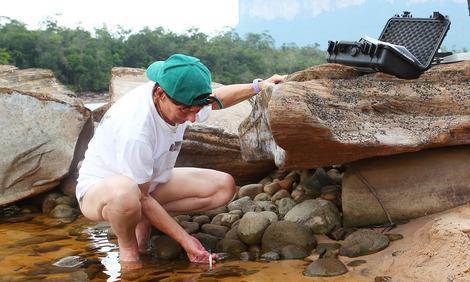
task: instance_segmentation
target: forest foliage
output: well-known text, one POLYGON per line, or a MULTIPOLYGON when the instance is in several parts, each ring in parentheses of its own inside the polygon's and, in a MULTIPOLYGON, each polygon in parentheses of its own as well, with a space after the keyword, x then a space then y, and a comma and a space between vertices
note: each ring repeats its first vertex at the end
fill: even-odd
POLYGON ((249 33, 242 37, 232 30, 221 31, 214 35, 208 36, 194 27, 183 34, 178 34, 160 27, 155 29, 145 28, 135 33, 120 27, 110 30, 105 25, 90 32, 78 27, 74 29, 58 26, 54 19, 49 18, 43 22, 42 29, 30 30, 20 21, 3 17, 0 22, 0 64, 13 65, 21 69, 38 68, 51 70, 60 82, 74 91, 108 91, 112 67, 121 67, 145 68, 154 61, 166 59, 173 54, 180 53, 199 58, 211 71, 213 81, 224 84, 243 83, 250 82, 257 77, 266 78, 275 73, 288 74, 320 64, 325 63, 326 52, 319 50, 318 45, 299 47, 291 43, 276 47, 274 39, 266 31, 259 34, 249 33))

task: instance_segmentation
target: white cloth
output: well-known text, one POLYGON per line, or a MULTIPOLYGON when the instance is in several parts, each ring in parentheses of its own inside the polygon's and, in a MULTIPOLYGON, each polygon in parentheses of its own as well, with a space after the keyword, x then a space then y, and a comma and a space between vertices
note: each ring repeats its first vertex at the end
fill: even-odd
MULTIPOLYGON (((142 184, 151 181, 150 192, 154 190, 157 184, 168 181, 180 150, 187 123, 181 124, 173 131, 157 112, 153 102, 152 93, 154 82, 149 82, 129 92, 116 102, 106 113, 88 147, 79 174, 76 196, 79 201, 92 185, 107 177, 115 175, 122 175, 130 177, 138 184, 142 184)), ((196 116, 196 120, 200 122, 205 121, 211 113, 211 105, 205 106, 196 116)))

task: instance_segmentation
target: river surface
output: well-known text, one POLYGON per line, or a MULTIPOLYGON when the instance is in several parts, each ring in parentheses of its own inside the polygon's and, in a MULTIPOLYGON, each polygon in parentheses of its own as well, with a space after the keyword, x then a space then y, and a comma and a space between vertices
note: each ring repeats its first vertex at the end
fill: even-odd
POLYGON ((0 281, 372 281, 351 271, 339 277, 317 278, 305 277, 302 272, 310 262, 299 260, 281 260, 273 262, 247 261, 242 261, 238 259, 227 259, 214 264, 213 269, 209 270, 209 265, 193 264, 184 256, 175 260, 162 260, 149 255, 142 257, 143 266, 140 270, 122 271, 118 259, 118 247, 115 239, 107 239, 109 225, 105 222, 92 222, 81 215, 71 222, 58 219, 52 219, 41 213, 35 213, 26 215, 17 214, 11 215, 0 214, 0 281))

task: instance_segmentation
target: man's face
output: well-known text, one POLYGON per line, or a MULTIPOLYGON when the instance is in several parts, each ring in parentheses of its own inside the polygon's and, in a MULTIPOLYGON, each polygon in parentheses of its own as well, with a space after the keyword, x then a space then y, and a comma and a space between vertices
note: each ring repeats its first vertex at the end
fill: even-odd
POLYGON ((195 122, 196 120, 196 114, 204 107, 202 106, 193 106, 189 107, 182 105, 177 105, 173 103, 170 99, 165 99, 166 109, 168 110, 164 112, 164 113, 169 120, 177 124, 182 124, 187 121, 191 122, 195 122))

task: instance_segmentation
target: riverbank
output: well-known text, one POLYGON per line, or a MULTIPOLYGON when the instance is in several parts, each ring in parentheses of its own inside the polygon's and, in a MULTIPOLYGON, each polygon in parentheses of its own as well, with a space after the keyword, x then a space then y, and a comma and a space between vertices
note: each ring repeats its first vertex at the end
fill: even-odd
MULTIPOLYGON (((340 276, 321 278, 304 277, 303 272, 310 262, 303 260, 280 260, 271 262, 251 261, 242 261, 238 259, 228 259, 217 263, 211 272, 208 265, 191 264, 184 256, 174 260, 163 260, 148 256, 143 258, 144 264, 143 269, 121 274, 115 239, 107 239, 108 227, 107 223, 93 223, 80 215, 74 222, 66 223, 56 219, 52 219, 40 213, 30 215, 29 220, 22 222, 14 222, 14 217, 3 217, 0 226, 0 235, 2 239, 0 246, 0 281, 35 279, 54 281, 85 281, 89 279, 95 281, 176 281, 199 281, 216 279, 222 281, 373 281, 379 276, 384 281, 470 281, 470 271, 470 205, 465 205, 441 213, 422 217, 399 225, 389 233, 402 234, 404 239, 391 242, 387 248, 375 254, 354 258, 338 256, 348 269, 348 273, 340 276), (360 260, 366 261, 358 266, 348 266, 351 262, 360 260)), ((328 237, 315 235, 318 243, 333 242, 328 237)))

